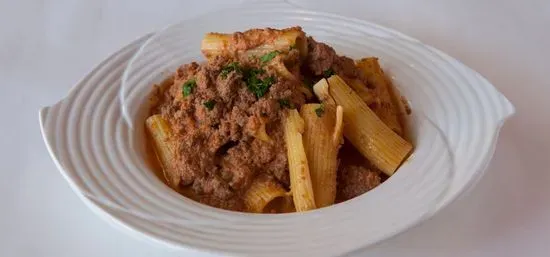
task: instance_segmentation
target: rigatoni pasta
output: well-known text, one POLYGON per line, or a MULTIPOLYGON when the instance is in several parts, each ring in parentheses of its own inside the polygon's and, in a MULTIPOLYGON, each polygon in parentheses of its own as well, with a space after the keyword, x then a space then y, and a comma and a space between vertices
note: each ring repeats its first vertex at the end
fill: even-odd
POLYGON ((365 84, 359 80, 358 79, 354 79, 349 82, 349 85, 358 95, 367 105, 370 105, 379 104, 380 100, 378 97, 377 93, 372 90, 369 90, 365 84))
MULTIPOLYGON (((289 80, 295 81, 299 82, 299 79, 288 69, 284 63, 283 59, 279 56, 275 57, 274 57, 272 61, 270 61, 267 65, 271 67, 281 76, 289 80)), ((302 83, 300 87, 296 88, 301 92, 308 98, 314 97, 311 91, 311 90, 307 88, 307 86, 302 83)), ((298 69, 300 68, 298 67, 294 67, 298 69)))
POLYGON ((274 30, 268 31, 257 29, 238 34, 207 33, 203 39, 201 45, 201 52, 208 58, 212 58, 216 56, 224 56, 235 55, 239 53, 243 53, 247 56, 256 56, 258 57, 273 51, 285 52, 295 48, 300 51, 300 55, 304 58, 307 53, 307 45, 305 35, 301 29, 297 27, 293 27, 285 30, 274 30))
POLYGON ((180 177, 173 166, 175 158, 176 144, 172 129, 170 127, 169 123, 160 115, 154 115, 146 119, 146 127, 152 139, 155 151, 162 167, 165 180, 171 185, 169 186, 176 188, 180 181, 180 177))
POLYGON ((390 79, 386 75, 386 83, 388 87, 393 105, 397 112, 398 120, 401 126, 402 133, 402 137, 409 142, 412 142, 409 134, 409 130, 406 116, 410 114, 410 108, 407 103, 405 98, 401 95, 399 91, 393 84, 390 79))
POLYGON ((301 30, 295 29, 290 29, 283 32, 271 41, 267 41, 260 45, 256 47, 250 49, 245 52, 249 56, 260 56, 269 52, 274 51, 286 52, 292 48, 298 49, 303 57, 306 52, 307 55, 307 47, 304 34, 301 30))
POLYGON ((344 135, 355 147, 360 152, 379 169, 391 177, 395 171, 408 156, 412 150, 412 145, 399 136, 383 123, 380 119, 346 83, 337 75, 334 75, 328 78, 328 83, 315 85, 315 92, 323 95, 317 95, 321 99, 332 99, 336 104, 341 105, 344 109, 344 135))
POLYGON ((343 142, 342 133, 342 121, 343 110, 341 106, 334 107, 321 104, 306 104, 301 107, 300 113, 304 121, 305 127, 305 131, 303 135, 303 141, 309 166, 314 196, 317 208, 325 207, 334 204, 336 193, 338 157, 338 150, 343 142))
POLYGON ((272 67, 278 74, 285 78, 289 80, 297 80, 296 76, 289 71, 283 62, 280 57, 275 57, 273 61, 271 61, 268 65, 272 67))
POLYGON ((291 110, 289 110, 284 122, 284 132, 287 151, 291 189, 293 199, 296 211, 300 212, 315 209, 316 207, 312 184, 310 175, 308 162, 305 151, 302 138, 302 134, 304 131, 304 122, 295 108, 291 110))
POLYGON ((385 76, 378 62, 378 58, 363 58, 357 62, 357 65, 361 70, 374 88, 378 101, 373 107, 372 109, 381 120, 396 133, 401 136, 403 136, 403 127, 400 121, 399 112, 392 97, 391 85, 388 84, 385 76))
POLYGON ((281 200, 282 206, 273 206, 274 210, 278 212, 283 212, 286 207, 285 205, 288 194, 284 188, 279 184, 266 176, 258 176, 251 184, 246 192, 243 197, 245 205, 246 205, 247 211, 255 213, 272 212, 269 208, 266 209, 270 203, 272 203, 279 199, 281 200))
POLYGON ((264 121, 260 119, 260 123, 259 125, 252 133, 253 136, 265 142, 272 142, 272 140, 269 136, 266 131, 266 125, 264 121))

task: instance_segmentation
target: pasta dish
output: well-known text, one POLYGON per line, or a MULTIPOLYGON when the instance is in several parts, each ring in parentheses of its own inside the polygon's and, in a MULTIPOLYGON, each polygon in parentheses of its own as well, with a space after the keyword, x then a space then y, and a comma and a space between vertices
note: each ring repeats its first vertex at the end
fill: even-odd
POLYGON ((152 94, 150 115, 145 122, 152 148, 161 167, 159 175, 166 184, 186 197, 208 205, 229 210, 259 213, 301 212, 324 207, 356 197, 374 188, 394 173, 414 148, 407 139, 404 118, 410 110, 382 70, 376 57, 368 57, 355 61, 347 57, 337 55, 333 48, 306 35, 299 26, 285 29, 255 29, 231 34, 209 33, 202 39, 201 50, 207 61, 203 63, 194 62, 182 65, 166 80, 155 86, 152 94))

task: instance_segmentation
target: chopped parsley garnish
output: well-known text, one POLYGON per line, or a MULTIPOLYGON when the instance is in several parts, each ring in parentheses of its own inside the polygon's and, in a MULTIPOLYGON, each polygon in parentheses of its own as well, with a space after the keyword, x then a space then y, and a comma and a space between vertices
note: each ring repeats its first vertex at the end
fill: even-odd
POLYGON ((245 75, 247 77, 260 75, 265 73, 265 70, 260 68, 252 68, 248 69, 245 75))
POLYGON ((182 93, 184 97, 191 95, 193 91, 196 86, 196 80, 194 79, 188 79, 182 86, 182 93))
POLYGON ((314 110, 316 114, 318 117, 322 117, 325 111, 324 106, 322 103, 319 107, 314 110))
POLYGON ((281 107, 281 108, 285 108, 294 109, 294 105, 287 99, 279 99, 278 101, 281 107))
POLYGON ((259 75, 264 74, 266 70, 253 68, 249 70, 248 70, 245 75, 245 81, 249 90, 250 91, 255 94, 257 98, 264 96, 267 91, 268 91, 272 84, 276 82, 276 78, 272 76, 262 79, 259 78, 259 75))
POLYGON ((270 61, 276 57, 280 52, 276 50, 275 50, 260 57, 260 61, 264 64, 270 61))
POLYGON ((214 107, 216 103, 214 100, 209 100, 203 103, 203 104, 208 110, 212 110, 214 107))
POLYGON ((227 75, 233 71, 240 73, 242 72, 242 70, 240 66, 239 62, 233 62, 227 65, 228 66, 223 67, 221 71, 220 75, 224 80, 227 76, 227 75))
POLYGON ((334 71, 332 68, 330 68, 328 69, 323 72, 323 76, 326 78, 328 78, 336 73, 334 71))

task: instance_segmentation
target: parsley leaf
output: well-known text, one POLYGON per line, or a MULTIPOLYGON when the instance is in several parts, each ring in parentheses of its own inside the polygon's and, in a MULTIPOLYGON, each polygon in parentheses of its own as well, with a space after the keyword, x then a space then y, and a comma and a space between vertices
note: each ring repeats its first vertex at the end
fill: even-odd
POLYGON ((212 110, 214 107, 216 103, 217 102, 213 100, 209 100, 203 103, 203 104, 208 110, 212 110))
POLYGON ((264 64, 270 61, 274 58, 280 53, 279 51, 275 50, 260 57, 260 61, 264 64))
POLYGON ((294 49, 298 49, 297 48, 296 44, 294 44, 289 47, 289 51, 290 51, 294 49))
POLYGON ((264 79, 263 80, 259 78, 259 75, 264 74, 266 70, 253 68, 249 70, 248 70, 245 75, 245 81, 249 90, 250 91, 255 94, 257 98, 264 96, 271 86, 273 84, 276 82, 276 78, 272 76, 268 77, 264 79))
POLYGON ((294 105, 287 99, 279 99, 278 101, 281 107, 281 108, 285 108, 294 109, 294 105))
POLYGON ((182 93, 184 97, 189 96, 193 91, 196 86, 196 80, 194 79, 188 79, 182 86, 182 93))
POLYGON ((230 72, 234 71, 240 73, 242 72, 242 70, 240 66, 239 62, 233 62, 222 68, 220 75, 223 79, 227 78, 227 76, 230 72))
POLYGON ((319 107, 314 110, 316 114, 318 117, 322 117, 325 111, 324 106, 322 103, 319 107))
POLYGON ((323 76, 326 78, 327 78, 335 74, 334 70, 331 68, 328 69, 323 72, 323 76))

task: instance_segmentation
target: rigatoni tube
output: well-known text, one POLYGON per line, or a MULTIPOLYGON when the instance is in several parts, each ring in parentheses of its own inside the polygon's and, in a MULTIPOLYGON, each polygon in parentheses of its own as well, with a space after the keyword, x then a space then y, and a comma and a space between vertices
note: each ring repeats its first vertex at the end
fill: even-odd
POLYGON ((269 29, 253 29, 240 33, 238 37, 233 34, 213 33, 207 33, 204 37, 201 43, 201 51, 207 59, 220 55, 229 56, 234 56, 240 54, 244 54, 247 56, 255 56, 259 57, 272 51, 287 52, 296 47, 300 54, 303 59, 307 54, 307 41, 305 37, 305 33, 298 27, 295 27, 281 30, 269 29))
POLYGON ((310 171, 313 190, 316 206, 319 208, 334 204, 336 195, 337 171, 338 162, 337 157, 340 146, 343 142, 342 133, 342 107, 338 106, 336 109, 332 106, 325 106, 322 104, 306 104, 301 107, 300 113, 304 121, 305 129, 303 136, 303 140, 310 171))
POLYGON ((374 88, 375 93, 379 101, 376 105, 373 105, 373 110, 382 121, 396 133, 402 137, 404 133, 402 123, 399 116, 399 110, 392 99, 392 89, 390 84, 380 66, 377 58, 371 57, 362 59, 357 62, 357 65, 367 78, 367 80, 374 88))
POLYGON ((352 89, 337 75, 333 75, 328 79, 328 83, 324 82, 318 82, 314 87, 314 91, 321 101, 328 103, 335 103, 343 107, 344 111, 344 135, 354 146, 365 157, 374 165, 390 177, 395 171, 408 156, 413 149, 412 145, 403 139, 386 125, 382 121, 352 89))
POLYGON ((352 89, 356 90, 355 91, 367 105, 375 104, 376 103, 377 104, 379 100, 377 97, 376 92, 373 92, 375 91, 369 89, 364 83, 357 79, 352 79, 354 80, 349 81, 349 85, 352 89))
MULTIPOLYGON (((244 202, 248 212, 258 213, 269 212, 272 210, 265 209, 269 204, 280 198, 287 198, 287 193, 282 186, 272 179, 268 178, 270 177, 260 175, 253 181, 243 197, 244 202)), ((277 212, 284 212, 281 207, 277 212)))
POLYGON ((162 116, 157 114, 146 119, 146 128, 152 139, 156 155, 159 160, 163 170, 164 177, 171 187, 177 188, 180 182, 181 178, 174 170, 174 163, 176 147, 176 142, 175 142, 172 134, 172 130, 169 124, 162 116))
POLYGON ((308 163, 303 143, 302 134, 304 131, 304 122, 296 109, 290 109, 284 121, 284 130, 288 161, 291 190, 296 211, 300 212, 314 209, 316 208, 314 196, 308 163))

